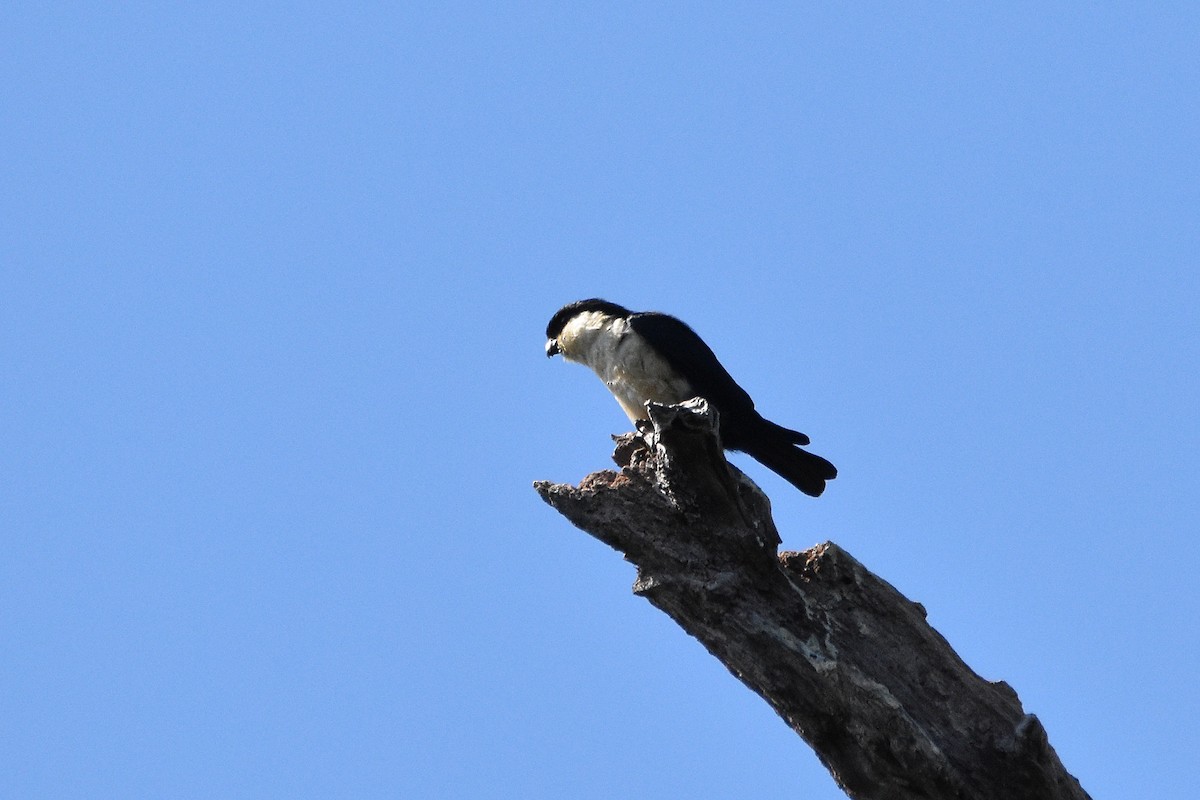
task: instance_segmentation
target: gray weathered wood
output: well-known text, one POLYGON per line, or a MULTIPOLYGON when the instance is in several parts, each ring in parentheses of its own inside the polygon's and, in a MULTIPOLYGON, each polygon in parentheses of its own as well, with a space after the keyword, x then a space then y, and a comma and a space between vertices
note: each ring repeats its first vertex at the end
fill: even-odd
POLYGON ((1003 682, 989 682, 976 675, 926 621, 923 607, 909 600, 835 544, 828 542, 803 552, 776 552, 780 542, 764 493, 725 459, 715 432, 715 413, 699 398, 677 406, 651 406, 651 424, 639 433, 617 437, 616 459, 622 470, 592 473, 577 486, 540 481, 534 485, 540 496, 577 526, 624 554, 638 568, 634 591, 665 612, 775 709, 811 746, 849 797, 865 800, 944 800, 948 798, 1080 800, 1089 797, 1058 760, 1037 717, 1025 713, 1015 692, 1003 682))

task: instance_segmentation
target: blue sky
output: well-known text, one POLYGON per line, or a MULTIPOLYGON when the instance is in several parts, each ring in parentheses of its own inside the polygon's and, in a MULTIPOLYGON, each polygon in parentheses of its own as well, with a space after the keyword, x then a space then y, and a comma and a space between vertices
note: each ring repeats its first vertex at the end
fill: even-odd
POLYGON ((617 405, 585 370, 543 357, 543 325, 558 305, 590 295, 678 314, 701 332, 768 417, 806 432, 842 474, 815 502, 752 462, 734 457, 771 495, 786 548, 833 539, 928 610, 931 621, 980 675, 1010 682, 1092 796, 1192 797, 1200 699, 1197 391, 1200 216, 1200 13, 1193 4, 813 5, 473 4, 120 6, 10 3, 1 12, 0 341, 6 373, 0 398, 0 637, 0 765, 10 797, 379 798, 843 797, 805 745, 696 643, 630 591, 633 568, 540 503, 532 480, 573 481, 609 465, 609 434, 628 427, 617 405))

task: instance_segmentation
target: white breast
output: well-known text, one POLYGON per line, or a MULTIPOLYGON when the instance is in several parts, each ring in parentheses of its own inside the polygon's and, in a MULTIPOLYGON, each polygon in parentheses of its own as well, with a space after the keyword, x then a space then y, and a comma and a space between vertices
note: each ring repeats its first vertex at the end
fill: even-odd
POLYGON ((622 319, 599 315, 584 314, 571 322, 558 339, 566 359, 586 364, 602 379, 632 421, 646 418, 645 405, 648 401, 663 403, 678 403, 696 396, 690 383, 674 371, 666 360, 660 355, 622 319))

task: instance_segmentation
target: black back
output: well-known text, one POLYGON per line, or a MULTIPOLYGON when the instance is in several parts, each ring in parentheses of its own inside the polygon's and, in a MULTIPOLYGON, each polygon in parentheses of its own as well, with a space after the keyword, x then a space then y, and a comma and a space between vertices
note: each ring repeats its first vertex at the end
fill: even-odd
POLYGON ((697 393, 715 406, 720 416, 720 431, 725 447, 738 450, 746 449, 765 435, 787 442, 789 446, 809 444, 809 439, 805 434, 782 427, 763 419, 754 408, 754 404, 747 392, 740 387, 701 338, 686 324, 672 316, 655 312, 633 314, 630 319, 631 327, 670 362, 672 366, 690 382, 697 393))
POLYGON ((699 394, 715 406, 722 415, 745 418, 755 413, 752 399, 735 381, 705 342, 686 324, 674 317, 656 312, 634 314, 630 319, 631 327, 670 362, 672 366, 688 380, 699 394))

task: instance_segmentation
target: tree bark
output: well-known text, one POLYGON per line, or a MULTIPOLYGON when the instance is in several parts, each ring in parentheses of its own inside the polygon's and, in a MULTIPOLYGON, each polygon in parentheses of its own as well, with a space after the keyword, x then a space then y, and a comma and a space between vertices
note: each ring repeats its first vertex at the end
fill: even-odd
POLYGON ((901 800, 963 798, 986 800, 1081 800, 1089 797, 1059 761, 1038 718, 1025 713, 1015 692, 1004 682, 989 682, 976 675, 926 621, 925 612, 831 541, 802 552, 776 552, 780 542, 765 494, 726 460, 717 436, 715 414, 702 399, 678 405, 650 407, 651 424, 618 438, 614 458, 623 469, 590 474, 577 486, 540 481, 534 486, 542 498, 577 526, 617 550, 638 568, 633 590, 670 616, 773 708, 811 746, 842 789, 855 800, 901 800))

